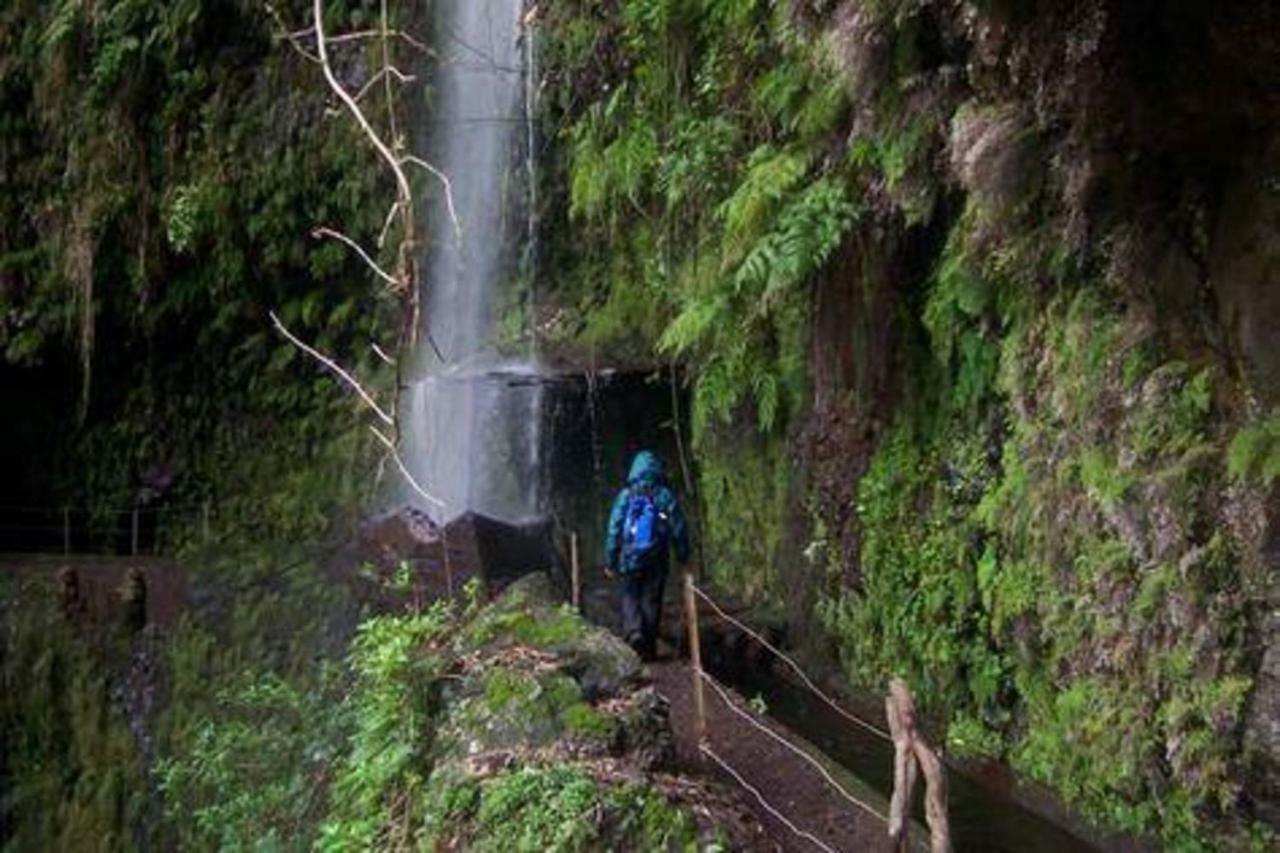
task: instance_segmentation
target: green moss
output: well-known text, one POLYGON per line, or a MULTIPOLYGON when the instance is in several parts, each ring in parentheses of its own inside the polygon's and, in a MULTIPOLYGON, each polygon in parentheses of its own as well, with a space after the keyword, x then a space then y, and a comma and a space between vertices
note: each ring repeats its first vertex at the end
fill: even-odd
POLYGON ((749 600, 767 602, 779 592, 777 569, 780 561, 792 470, 784 439, 774 436, 764 437, 722 429, 704 437, 700 449, 699 484, 704 513, 703 524, 706 552, 714 556, 706 568, 714 579, 749 600))
POLYGON ((612 740, 617 730, 616 720, 600 712, 585 702, 577 702, 564 710, 562 718, 566 727, 571 734, 590 741, 608 742, 612 740))
POLYGON ((686 849, 699 841, 695 824, 686 812, 670 805, 660 796, 638 786, 605 787, 575 765, 553 765, 545 767, 521 767, 482 781, 465 795, 454 798, 449 822, 436 837, 464 838, 467 848, 483 851, 532 850, 644 849, 651 850, 686 849))

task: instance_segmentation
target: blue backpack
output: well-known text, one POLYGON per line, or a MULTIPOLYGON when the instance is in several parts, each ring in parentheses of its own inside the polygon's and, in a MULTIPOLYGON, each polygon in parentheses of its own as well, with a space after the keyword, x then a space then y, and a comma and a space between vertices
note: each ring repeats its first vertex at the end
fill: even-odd
POLYGON ((624 515, 621 568, 622 573, 631 573, 640 569, 649 562, 652 557, 660 552, 666 541, 666 514, 659 509, 653 495, 649 490, 633 489, 628 496, 624 515))

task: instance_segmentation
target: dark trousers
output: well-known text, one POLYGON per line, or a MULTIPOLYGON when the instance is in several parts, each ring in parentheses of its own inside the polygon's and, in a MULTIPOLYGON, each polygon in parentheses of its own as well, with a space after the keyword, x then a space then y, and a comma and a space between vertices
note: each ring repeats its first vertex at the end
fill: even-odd
POLYGON ((668 570, 664 567, 642 570, 622 577, 622 623, 624 640, 643 657, 652 658, 655 653, 663 602, 663 594, 668 570))

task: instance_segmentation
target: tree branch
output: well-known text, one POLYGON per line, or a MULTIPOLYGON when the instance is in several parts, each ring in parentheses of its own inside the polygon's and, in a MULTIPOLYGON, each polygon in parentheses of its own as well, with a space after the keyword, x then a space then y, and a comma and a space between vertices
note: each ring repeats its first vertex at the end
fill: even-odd
POLYGON ((388 273, 379 266, 359 244, 349 237, 333 229, 321 226, 314 229, 312 233, 315 238, 329 237, 337 240, 352 248, 371 269, 381 278, 396 288, 404 287, 406 283, 388 273))
POLYGON ((370 430, 387 449, 389 454, 406 480, 419 496, 430 503, 442 509, 446 506, 445 502, 425 491, 408 470, 392 441, 375 427, 369 426, 370 430))
POLYGON ((445 196, 447 209, 454 228, 456 241, 461 244, 462 239, 462 230, 453 200, 452 184, 448 176, 428 162, 416 156, 409 155, 402 158, 401 162, 406 164, 415 165, 427 171, 438 179, 445 188, 445 196))
POLYGON ((269 316, 277 330, 287 339, 297 347, 315 359, 338 376, 355 391, 383 422, 390 426, 395 426, 394 418, 381 408, 371 395, 365 390, 355 378, 332 359, 322 354, 299 339, 288 330, 272 310, 269 316))
MULTIPOLYGON (((405 31, 390 29, 378 29, 357 31, 325 37, 325 42, 329 44, 335 44, 360 40, 370 38, 387 37, 401 39, 420 52, 430 55, 435 53, 423 42, 405 31)), ((312 26, 286 34, 287 38, 298 39, 315 36, 316 27, 312 26)))

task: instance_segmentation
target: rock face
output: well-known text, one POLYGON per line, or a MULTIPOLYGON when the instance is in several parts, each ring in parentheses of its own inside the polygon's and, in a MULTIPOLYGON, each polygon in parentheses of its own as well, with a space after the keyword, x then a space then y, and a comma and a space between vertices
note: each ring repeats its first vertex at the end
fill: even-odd
MULTIPOLYGON (((1275 525, 1273 444, 1278 424, 1276 116, 1280 78, 1274 10, 1267 4, 1125 4, 1113 0, 945 2, 790 2, 772 25, 692 14, 681 21, 690 49, 634 35, 624 13, 557 3, 546 15, 549 126, 568 127, 581 144, 562 160, 572 186, 545 237, 558 272, 541 299, 588 330, 592 347, 612 344, 598 319, 614 306, 635 306, 638 275, 601 276, 601 257, 674 270, 652 313, 675 318, 650 340, 688 355, 696 369, 693 428, 708 576, 738 596, 786 613, 797 635, 812 637, 815 655, 835 648, 853 678, 871 685, 907 672, 936 716, 989 738, 982 747, 1056 789, 1101 823, 1160 834, 1170 847, 1215 842, 1277 812, 1276 555, 1259 531, 1275 525), (833 186, 857 203, 851 222, 825 215, 835 239, 817 269, 773 262, 776 235, 793 236, 791 214, 833 186), (606 187, 607 155, 634 143, 636 175, 698 174, 659 231, 630 214, 673 206, 661 189, 606 187), (737 118, 745 102, 765 102, 784 79, 798 91, 843 84, 821 128, 807 126, 812 100, 778 101, 773 123, 737 118), (683 94, 633 72, 668 61, 673 50, 700 86, 683 94), (635 128, 696 127, 687 138, 653 144, 635 128), (573 34, 586 27, 620 35, 578 50, 573 34), (790 269, 804 269, 803 286, 778 295, 790 269), (726 213, 751 207, 750 228, 726 213), (591 301, 567 283, 592 282, 591 301)), ((629 344, 644 328, 618 323, 629 344)))
POLYGON ((1271 496, 1270 524, 1266 532, 1266 544, 1261 550, 1263 557, 1272 568, 1264 612, 1255 620, 1256 645, 1261 655, 1245 722, 1244 747, 1249 773, 1246 789, 1250 795, 1260 816, 1273 826, 1280 826, 1280 572, 1274 568, 1280 561, 1280 514, 1274 507, 1280 496, 1280 490, 1273 490, 1271 496))

